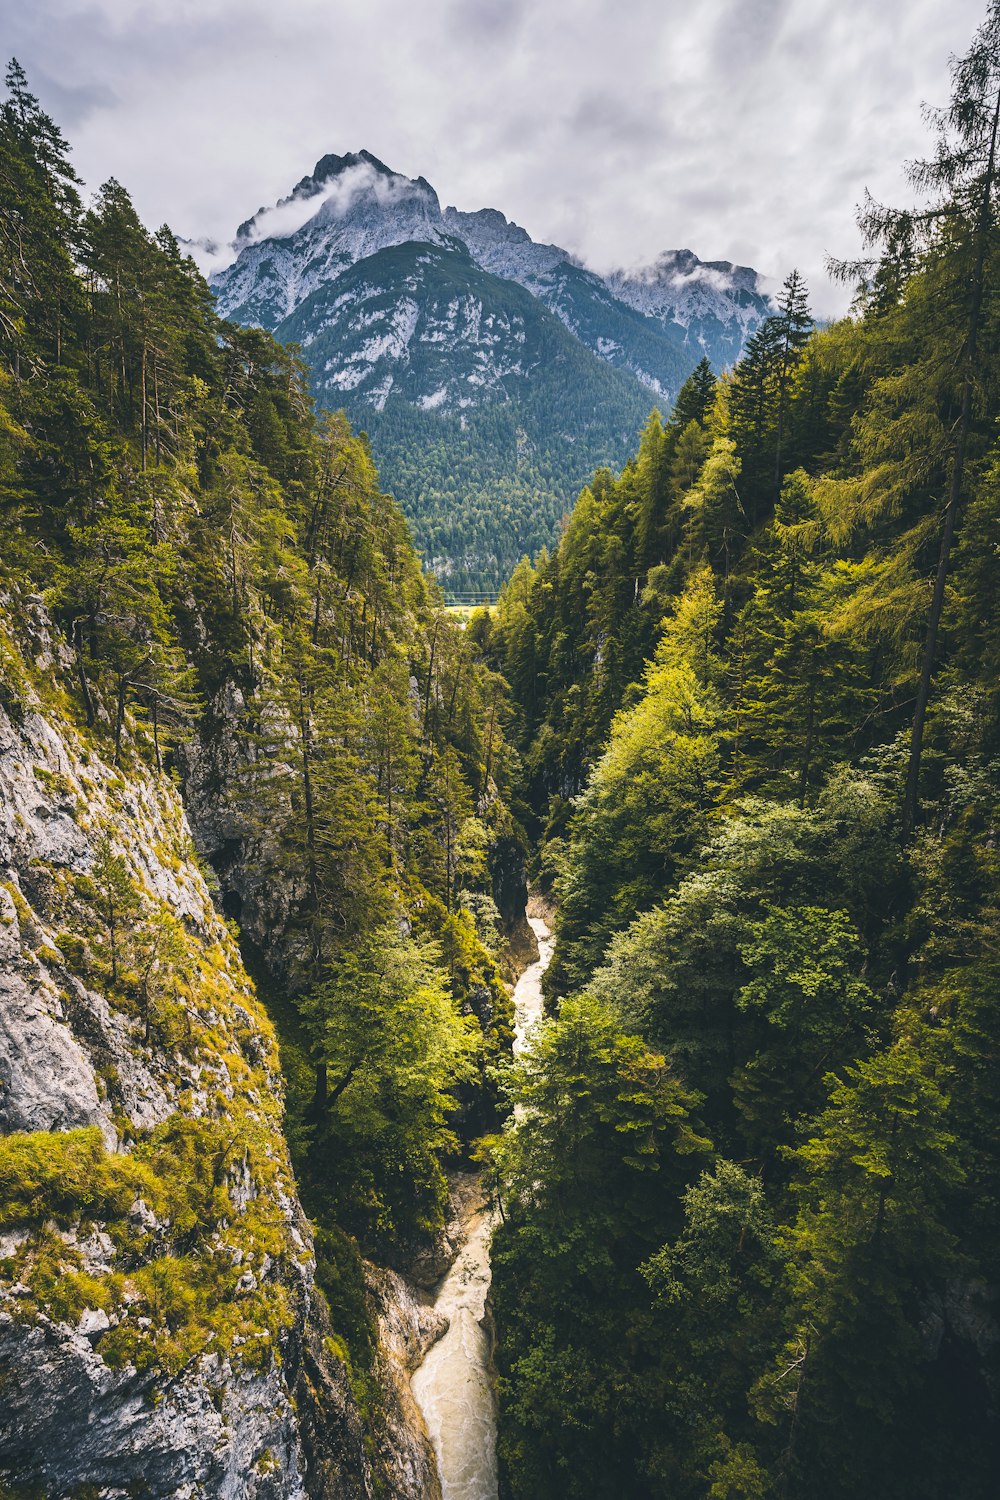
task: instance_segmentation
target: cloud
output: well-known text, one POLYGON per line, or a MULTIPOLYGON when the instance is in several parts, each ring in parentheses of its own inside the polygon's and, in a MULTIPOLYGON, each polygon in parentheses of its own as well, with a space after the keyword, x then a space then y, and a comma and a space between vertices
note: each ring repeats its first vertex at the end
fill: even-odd
POLYGON ((524 17, 525 7, 524 0, 477 0, 474 4, 467 0, 454 0, 450 10, 450 20, 456 35, 473 45, 485 44, 490 45, 509 38, 518 30, 524 17))
POLYGON ((793 264, 804 270, 821 314, 838 311, 846 299, 824 276, 825 253, 849 257, 858 248, 852 213, 866 186, 887 202, 907 201, 903 162, 929 148, 919 104, 948 97, 947 54, 965 50, 985 7, 979 0, 757 0, 431 0, 418 7, 401 0, 211 0, 0 0, 3 33, 46 104, 71 134, 78 169, 92 188, 113 174, 129 187, 147 223, 170 222, 179 233, 226 245, 256 203, 277 203, 322 154, 367 148, 401 174, 428 177, 444 200, 462 208, 499 207, 538 239, 562 244, 599 269, 653 261, 662 250, 688 245, 705 259, 731 259, 781 278, 793 264))

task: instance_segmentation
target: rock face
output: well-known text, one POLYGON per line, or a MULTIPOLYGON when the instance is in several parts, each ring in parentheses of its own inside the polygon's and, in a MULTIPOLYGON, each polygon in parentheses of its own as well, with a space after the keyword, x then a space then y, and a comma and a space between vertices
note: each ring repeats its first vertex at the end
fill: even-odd
POLYGON ((111 1372, 91 1345, 89 1333, 42 1317, 26 1328, 7 1314, 0 1314, 0 1367, 18 1373, 13 1390, 5 1396, 0 1442, 10 1476, 45 1485, 46 1496, 70 1495, 83 1483, 97 1486, 106 1498, 131 1495, 140 1478, 155 1496, 257 1497, 261 1500, 305 1500, 304 1456, 287 1391, 270 1375, 239 1374, 225 1361, 206 1357, 195 1377, 182 1379, 153 1404, 149 1381, 131 1372, 111 1372))
POLYGON ((436 1314, 423 1293, 398 1273, 386 1268, 368 1266, 368 1287, 376 1312, 380 1348, 379 1373, 387 1415, 379 1438, 380 1466, 394 1473, 403 1493, 426 1500, 441 1500, 441 1489, 436 1462, 426 1437, 423 1419, 411 1391, 410 1378, 435 1340, 446 1330, 447 1320, 436 1314))
POLYGON ((606 278, 606 285, 613 296, 639 314, 665 327, 683 327, 688 345, 701 347, 717 367, 737 361, 748 338, 774 307, 757 271, 725 261, 702 262, 691 250, 666 251, 650 266, 629 272, 615 271, 606 278))
MULTIPOLYGON (((22 666, 4 686, 0 711, 0 1413, 0 1480, 55 1500, 87 1490, 110 1500, 138 1493, 165 1500, 361 1499, 375 1494, 361 1421, 317 1293, 310 1231, 297 1200, 281 1127, 281 1076, 274 1034, 243 967, 235 941, 214 907, 175 785, 130 759, 113 767, 72 720, 58 686, 57 657, 39 604, 21 601, 8 637, 23 642, 22 666)), ((401 1470, 394 1496, 424 1495, 401 1470)))
POLYGON ((253 753, 243 729, 245 701, 237 684, 228 679, 212 702, 196 734, 177 752, 184 778, 184 803, 198 849, 218 877, 224 913, 239 922, 244 939, 249 939, 268 971, 293 988, 308 954, 306 937, 292 920, 307 894, 304 881, 297 888, 269 843, 268 828, 253 824, 245 801, 233 792, 253 753), (283 873, 280 879, 272 873, 280 865, 283 873))

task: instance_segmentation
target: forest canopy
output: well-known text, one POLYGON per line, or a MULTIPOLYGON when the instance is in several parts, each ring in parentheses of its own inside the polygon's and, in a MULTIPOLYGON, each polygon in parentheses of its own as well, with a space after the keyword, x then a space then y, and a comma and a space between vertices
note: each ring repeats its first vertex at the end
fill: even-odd
POLYGON ((731 373, 694 372, 668 419, 655 412, 620 477, 601 470, 582 494, 555 550, 522 562, 475 634, 514 692, 539 879, 559 903, 548 1022, 515 1074, 511 1095, 523 1114, 497 1164, 504 1219, 495 1241, 501 1461, 510 1496, 810 1497, 987 1497, 999 1485, 997 1257, 1000 1168, 997 1067, 1000 882, 995 850, 1000 793, 998 418, 1000 12, 994 3, 968 54, 953 63, 951 103, 931 116, 932 153, 910 169, 919 207, 899 212, 868 201, 859 218, 870 257, 840 270, 857 288, 851 316, 817 328, 796 272, 731 373))

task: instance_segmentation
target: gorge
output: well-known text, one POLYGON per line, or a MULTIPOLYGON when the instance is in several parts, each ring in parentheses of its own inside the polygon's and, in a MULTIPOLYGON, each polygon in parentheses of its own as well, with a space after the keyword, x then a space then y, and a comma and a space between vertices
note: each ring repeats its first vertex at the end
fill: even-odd
MULTIPOLYGON (((316 407, 303 361, 265 328, 222 318, 209 287, 168 228, 150 233, 116 178, 83 204, 64 138, 12 61, 0 114, 0 1500, 859 1500, 991 1500, 1000 1490, 1000 263, 1000 0, 991 0, 917 174, 929 210, 864 208, 868 249, 851 314, 819 327, 802 276, 791 271, 725 371, 700 358, 612 463, 593 452, 564 525, 516 561, 517 509, 481 492, 468 510, 508 541, 490 608, 452 609, 348 412, 316 407)), ((572 446, 580 374, 634 398, 636 373, 588 350, 544 298, 603 296, 571 263, 547 263, 536 290, 494 271, 548 252, 493 216, 443 214, 426 182, 397 188, 432 236, 369 245, 287 315, 340 288, 363 321, 400 308, 365 281, 374 259, 410 283, 427 331, 459 283, 497 303, 467 328, 524 338, 562 393, 547 415, 572 446)), ((463 518, 462 407, 427 427, 463 518)), ((243 268, 260 291, 270 250, 249 232, 243 268)), ((552 521, 539 469, 513 498, 552 521)), ((350 225, 378 238, 387 221, 365 200, 350 225)), ((304 195, 360 165, 336 157, 304 195)), ((346 221, 316 204, 323 241, 346 221)))

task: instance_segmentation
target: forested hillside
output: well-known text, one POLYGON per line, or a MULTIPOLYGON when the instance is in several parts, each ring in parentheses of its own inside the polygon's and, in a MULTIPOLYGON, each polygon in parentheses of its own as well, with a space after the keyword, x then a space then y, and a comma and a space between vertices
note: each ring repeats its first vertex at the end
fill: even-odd
POLYGON ((343 409, 368 434, 381 459, 380 471, 391 492, 401 498, 427 567, 437 575, 449 595, 495 595, 526 547, 534 551, 550 540, 580 483, 596 462, 622 463, 648 411, 651 395, 629 371, 613 369, 582 344, 555 315, 519 284, 483 272, 458 241, 446 247, 412 242, 381 249, 322 285, 274 329, 278 341, 301 348, 318 406, 343 409))
POLYGON ((1000 118, 1000 9, 994 4, 968 55, 954 64, 952 102, 935 116, 932 155, 911 170, 922 207, 901 213, 868 202, 860 219, 873 258, 842 273, 860 287, 853 316, 814 331, 797 276, 730 376, 690 380, 670 420, 653 419, 620 479, 602 471, 581 497, 554 554, 521 564, 493 614, 478 617, 473 631, 514 688, 543 879, 558 897, 557 948, 549 976, 553 1012, 511 1083, 521 1120, 496 1147, 501 1222, 494 1245, 503 1488, 511 1498, 624 1496, 985 1499, 1000 1488, 1000 1072, 1000 876, 996 848, 1000 810, 998 333, 997 131, 1000 118))
MULTIPOLYGON (((21 775, 19 737, 74 746, 71 759, 37 766, 37 799, 50 799, 70 831, 64 848, 39 834, 44 859, 23 857, 13 809, 3 860, 23 950, 18 960, 54 1036, 84 996, 119 1042, 100 1071, 114 1156, 61 1110, 18 1097, 31 1044, 13 1010, 0 1046, 7 1134, 0 1138, 4 1228, 17 1250, 0 1263, 0 1304, 25 1331, 63 1319, 97 1373, 138 1366, 164 1390, 223 1348, 235 1371, 278 1370, 295 1309, 254 1289, 270 1264, 312 1265, 310 1245, 278 1239, 282 1217, 301 1220, 283 1150, 274 1040, 256 1008, 234 944, 205 894, 206 953, 195 946, 195 918, 143 873, 151 859, 183 873, 196 858, 176 796, 180 789, 218 906, 231 918, 281 1037, 291 1151, 301 1196, 317 1228, 317 1278, 331 1303, 326 1354, 351 1383, 341 1391, 311 1366, 311 1397, 358 1436, 352 1493, 402 1494, 400 1441, 385 1438, 374 1314, 363 1282, 361 1252, 398 1265, 435 1250, 448 1205, 443 1165, 493 1114, 492 1061, 509 1042, 511 1006, 497 966, 505 927, 523 916, 522 847, 507 801, 517 763, 505 739, 505 684, 477 661, 420 568, 398 507, 381 492, 368 447, 337 414, 315 423, 301 367, 269 334, 220 322, 205 284, 166 228, 150 235, 113 179, 84 210, 63 138, 13 63, 0 116, 0 590, 4 606, 0 682, 5 773, 21 775), (133 1066, 168 1071, 169 1121, 134 1108, 133 1066), (176 843, 136 846, 133 822, 152 798, 177 822, 176 843), (95 1234, 109 1246, 98 1271, 62 1282, 95 1234), (126 1218, 137 1193, 155 1217, 126 1218), (245 1249, 224 1237, 235 1212, 245 1249), (216 1052, 230 1073, 210 1088, 216 1052), (246 993, 233 1013, 226 984, 246 993)), ((48 1437, 28 1459, 6 1417, 0 1427, 0 1473, 30 1486, 49 1474, 48 1437)), ((86 1447, 62 1454, 74 1491, 107 1473, 86 1447)), ((146 1473, 139 1455, 121 1454, 115 1482, 140 1483, 146 1473)), ((38 1421, 60 1424, 59 1390, 39 1395, 38 1421)), ((259 1471, 301 1493, 274 1453, 259 1471)))

